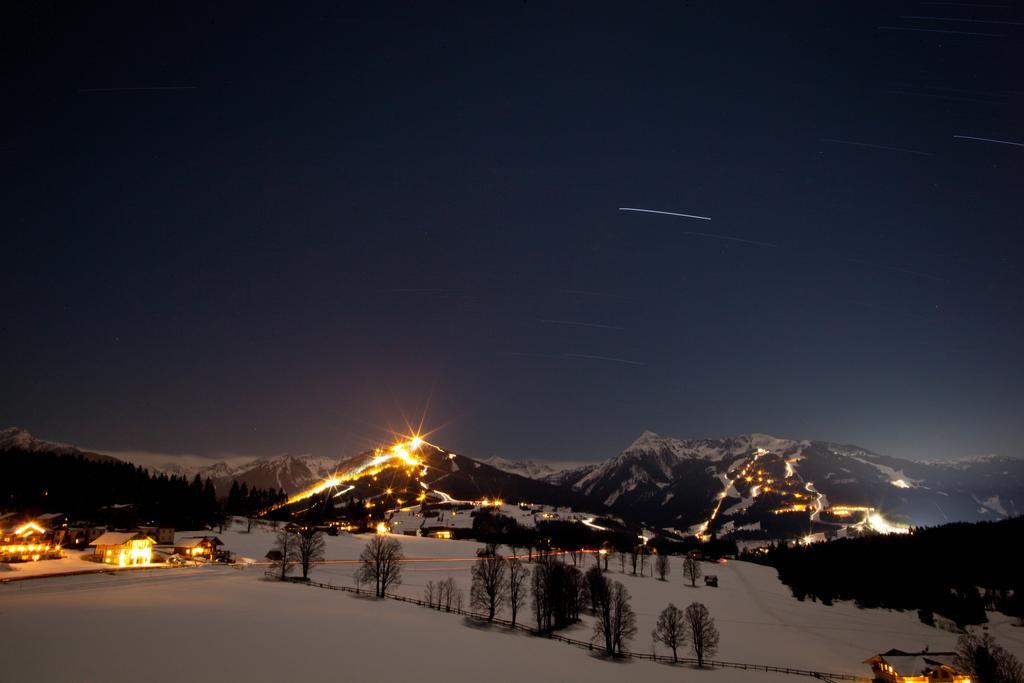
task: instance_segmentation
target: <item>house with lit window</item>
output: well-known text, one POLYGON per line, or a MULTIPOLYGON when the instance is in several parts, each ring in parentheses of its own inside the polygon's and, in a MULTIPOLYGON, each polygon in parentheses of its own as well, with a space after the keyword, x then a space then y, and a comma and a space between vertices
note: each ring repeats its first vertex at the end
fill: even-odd
POLYGON ((871 666, 874 682, 883 683, 971 683, 971 678, 954 664, 955 652, 906 652, 896 649, 892 649, 887 652, 877 655, 863 662, 871 666))
POLYGON ((145 534, 136 532, 106 532, 91 542, 89 547, 94 547, 94 553, 92 557, 95 561, 121 566, 127 566, 146 565, 151 563, 154 540, 145 534))
POLYGON ((157 545, 174 545, 175 530, 173 527, 153 526, 140 526, 136 528, 137 532, 145 534, 154 539, 157 545))
POLYGON ((81 549, 89 546, 91 542, 107 531, 106 526, 83 525, 79 526, 63 526, 54 530, 54 542, 64 548, 70 548, 81 549))
POLYGON ((185 557, 194 558, 204 558, 210 560, 216 559, 219 553, 219 548, 223 546, 223 542, 215 536, 200 536, 177 539, 174 544, 174 553, 185 557))
POLYGON ((424 527, 419 530, 420 535, 441 539, 449 540, 454 538, 454 532, 451 527, 437 526, 431 527, 424 527))
POLYGON ((0 531, 0 562, 22 562, 61 558, 60 546, 53 543, 52 534, 44 527, 35 521, 29 521, 0 531))

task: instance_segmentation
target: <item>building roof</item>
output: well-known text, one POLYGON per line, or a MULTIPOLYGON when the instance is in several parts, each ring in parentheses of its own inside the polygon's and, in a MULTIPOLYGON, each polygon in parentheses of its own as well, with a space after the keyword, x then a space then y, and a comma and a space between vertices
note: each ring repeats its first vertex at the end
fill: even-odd
POLYGON ((883 661, 888 664, 894 669, 896 674, 902 677, 919 676, 940 666, 944 666, 954 670, 959 671, 954 662, 957 653, 951 652, 906 652, 896 649, 892 649, 884 653, 874 656, 865 662, 872 663, 883 661))
POLYGON ((198 546, 208 541, 211 545, 218 546, 223 545, 219 538, 212 536, 200 536, 198 537, 190 537, 179 539, 174 543, 174 547, 191 548, 198 546))
POLYGON ((92 546, 115 545, 122 545, 132 540, 136 540, 147 539, 153 541, 145 534, 134 532, 106 532, 94 540, 88 545, 92 546))

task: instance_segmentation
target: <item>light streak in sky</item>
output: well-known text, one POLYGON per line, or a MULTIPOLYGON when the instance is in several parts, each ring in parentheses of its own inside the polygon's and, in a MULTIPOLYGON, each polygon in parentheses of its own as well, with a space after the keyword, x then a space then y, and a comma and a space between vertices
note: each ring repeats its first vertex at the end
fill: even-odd
POLYGON ((645 363, 637 361, 612 357, 588 354, 564 353, 563 356, 569 358, 587 359, 627 364, 640 366, 645 365, 645 363))
POLYGON ((888 270, 914 276, 946 283, 948 280, 931 274, 895 266, 858 259, 844 257, 840 259, 850 263, 888 270))
POLYGON ((901 152, 925 156, 934 156, 933 153, 910 149, 870 143, 839 139, 821 138, 820 141, 829 143, 838 144, 874 149, 901 152))
POLYGON ((1024 147, 1024 143, 979 137, 960 135, 954 135, 953 138, 958 139, 987 142, 1022 147, 1024 147))
POLYGON ((648 213, 666 215, 708 221, 712 220, 710 217, 681 213, 630 207, 619 207, 618 211, 637 212, 648 213))
POLYGON ((949 30, 904 27, 888 26, 878 26, 878 30, 910 31, 908 32, 927 32, 931 33, 952 34, 986 37, 991 37, 1004 38, 1009 37, 1005 34, 997 34, 981 32, 972 32, 949 30))
POLYGON ((197 86, 145 86, 143 87, 115 87, 93 88, 83 88, 78 90, 79 93, 92 93, 115 92, 142 91, 168 91, 191 90, 197 89, 197 86))
POLYGON ((758 246, 773 248, 778 248, 778 244, 770 243, 731 236, 708 233, 687 231, 679 233, 684 235, 722 240, 741 243, 758 246))
POLYGON ((1010 7, 1005 4, 988 4, 946 1, 924 1, 920 4, 926 5, 959 6, 977 8, 988 8, 1007 9, 1010 7))
POLYGON ((589 327, 595 328, 619 330, 623 330, 625 328, 619 326, 604 324, 570 320, 546 319, 538 318, 538 322, 549 324, 589 327))
POLYGON ((944 17, 922 16, 912 16, 901 16, 902 19, 938 21, 943 21, 961 23, 973 23, 1024 26, 1024 22, 1018 22, 998 20, 974 19, 944 17))

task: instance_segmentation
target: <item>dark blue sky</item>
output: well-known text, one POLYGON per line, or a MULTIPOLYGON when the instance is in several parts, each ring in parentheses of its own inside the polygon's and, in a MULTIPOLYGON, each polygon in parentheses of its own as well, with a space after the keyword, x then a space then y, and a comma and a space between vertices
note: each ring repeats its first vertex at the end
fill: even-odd
POLYGON ((645 428, 686 438, 754 432, 851 442, 892 455, 939 458, 984 452, 1020 455, 1024 439, 1021 190, 1024 186, 1024 147, 954 138, 961 135, 1024 143, 1024 24, 1022 10, 921 3, 528 3, 354 3, 346 8, 214 3, 76 3, 57 10, 23 2, 8 10, 3 113, 0 422, 89 447, 211 454, 348 453, 425 412, 434 440, 473 455, 573 459, 610 457, 645 428), (712 217, 711 222, 618 210, 639 207, 712 217))

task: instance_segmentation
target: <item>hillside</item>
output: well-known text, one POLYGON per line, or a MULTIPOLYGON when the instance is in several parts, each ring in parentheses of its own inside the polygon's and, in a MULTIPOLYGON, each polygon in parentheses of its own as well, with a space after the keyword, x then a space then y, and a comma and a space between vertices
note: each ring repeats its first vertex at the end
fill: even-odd
POLYGON ((26 430, 14 427, 0 429, 0 451, 9 452, 32 453, 46 453, 60 455, 80 456, 86 459, 101 462, 122 462, 118 459, 111 456, 79 449, 74 446, 42 440, 35 437, 26 430))
POLYGON ((547 476, 546 481, 554 481, 596 499, 618 514, 687 533, 714 533, 748 537, 800 536, 811 534, 840 534, 873 526, 884 529, 886 524, 933 525, 953 521, 996 520, 1024 512, 1024 460, 996 457, 974 458, 949 463, 917 462, 880 455, 859 447, 822 441, 792 440, 758 433, 721 439, 683 440, 645 432, 618 455, 602 463, 547 476))
MULTIPOLYGON (((688 669, 644 662, 610 662, 565 644, 469 623, 457 616, 397 602, 369 600, 338 592, 263 580, 261 566, 240 570, 212 567, 112 576, 104 574, 0 585, 6 617, 20 626, 10 631, 5 642, 12 652, 31 651, 58 623, 78 635, 52 654, 50 681, 81 681, 79 664, 114 640, 121 646, 121 664, 132 670, 147 669, 149 681, 179 681, 180 673, 168 667, 151 667, 153 636, 173 636, 177 653, 206 652, 212 643, 239 657, 211 657, 204 661, 204 680, 326 680, 337 677, 339 661, 344 662, 346 678, 382 680, 470 680, 482 674, 497 682, 550 679, 552 671, 573 671, 580 679, 597 683, 618 683, 625 677, 646 681, 728 681, 738 683, 798 683, 812 679, 753 671, 688 669), (402 656, 379 656, 382 641, 399 648, 402 656), (95 627, 97 613, 134 617, 106 620, 102 629, 95 627), (279 648, 275 643, 301 641, 302 648, 279 648), (462 651, 476 653, 473 657, 454 654, 452 642, 462 651), (137 619, 148 618, 148 628, 139 628, 137 619), (329 651, 330 657, 309 655, 329 651)), ((658 614, 669 601, 683 608, 693 600, 706 604, 721 633, 718 659, 868 676, 864 658, 890 648, 949 650, 957 635, 923 625, 914 613, 796 600, 771 568, 743 562, 700 563, 705 574, 718 574, 720 588, 690 587, 683 581, 680 558, 674 558, 667 582, 622 572, 613 560, 609 577, 624 584, 632 596, 639 630, 629 649, 650 652, 650 633, 658 614)), ((406 555, 399 595, 421 597, 427 582, 452 577, 467 596, 478 543, 399 537, 406 555)), ((351 587, 355 565, 344 561, 356 559, 368 537, 344 534, 326 539, 329 563, 312 568, 312 580, 351 587)), ((273 531, 268 528, 245 533, 242 525, 221 534, 227 548, 249 558, 261 558, 272 545, 273 531)), ((988 631, 1022 657, 1024 651, 1008 618, 992 613, 988 631)), ((14 680, 31 680, 38 671, 32 662, 14 657, 4 672, 14 680)), ((593 617, 587 614, 581 624, 564 632, 567 636, 588 640, 593 617)))

